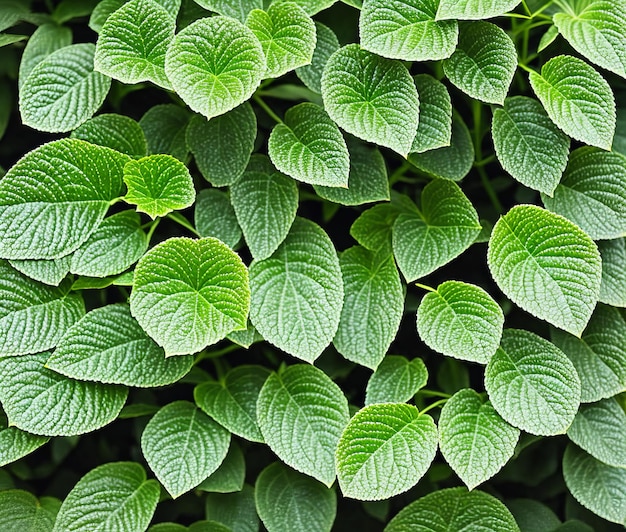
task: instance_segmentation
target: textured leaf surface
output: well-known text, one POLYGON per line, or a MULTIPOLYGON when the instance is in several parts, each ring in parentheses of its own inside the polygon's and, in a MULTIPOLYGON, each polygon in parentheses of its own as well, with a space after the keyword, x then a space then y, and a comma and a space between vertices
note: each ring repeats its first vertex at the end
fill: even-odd
POLYGON ((489 401, 471 389, 462 389, 447 401, 442 409, 438 425, 441 450, 444 457, 468 488, 472 489, 497 473, 513 456, 520 432, 501 418, 489 401))
POLYGON ((257 514, 255 502, 255 489, 248 485, 245 485, 242 490, 237 493, 227 494, 218 494, 214 493, 208 494, 206 498, 205 511, 206 517, 224 524, 234 530, 242 532, 258 532, 259 528, 259 518, 257 514))
POLYGON ((335 481, 335 454, 341 433, 349 420, 348 403, 340 388, 322 371, 310 365, 299 364, 292 366, 281 372, 272 374, 265 383, 259 395, 257 405, 257 419, 265 441, 284 463, 330 486, 335 481))
POLYGON ((529 187, 547 194, 552 195, 566 167, 569 153, 569 138, 562 133, 549 118, 538 100, 524 96, 515 96, 505 100, 503 108, 494 109, 492 125, 492 136, 497 157, 503 168, 518 181, 529 187))
POLYGON ((350 229, 351 236, 360 244, 364 247, 372 251, 387 252, 392 253, 392 228, 395 221, 402 212, 414 213, 415 207, 411 200, 411 208, 405 211, 399 206, 393 202, 376 205, 364 211, 355 221, 350 229))
POLYGON ((504 322, 504 314, 496 302, 481 287, 457 281, 446 281, 437 287, 436 291, 427 293, 420 304, 417 314, 417 329, 421 338, 430 348, 449 356, 465 360, 486 364, 499 346, 504 322))
POLYGON ((601 255, 602 263, 602 277, 600 290, 599 301, 611 305, 619 307, 626 307, 626 270, 623 266, 626 262, 626 241, 623 237, 615 240, 603 241, 597 243, 601 255))
POLYGON ((488 262, 492 276, 500 288, 512 301, 531 314, 573 334, 581 335, 595 307, 599 293, 601 277, 601 265, 600 256, 596 246, 587 234, 565 218, 533 205, 519 205, 514 207, 495 224, 489 243, 488 262))
POLYGON ((239 242, 242 236, 242 231, 237 220, 231 201, 227 193, 216 189, 204 189, 198 193, 195 204, 194 219, 194 224, 197 230, 202 237, 213 237, 220 240, 233 249, 239 242))
POLYGON ((572 422, 580 404, 581 390, 580 380, 574 366, 559 348, 533 333, 521 330, 506 329, 503 334, 501 346, 489 361, 485 373, 485 388, 494 407, 501 416, 512 425, 532 434, 541 435, 552 435, 565 433, 572 422))
POLYGON ((111 148, 128 155, 132 157, 141 157, 147 155, 147 142, 141 126, 134 120, 128 116, 117 114, 100 114, 88 120, 72 132, 71 137, 81 139, 94 144, 111 148))
POLYGON ((302 66, 296 69, 296 74, 305 85, 306 87, 321 95, 321 79, 324 68, 329 58, 340 46, 336 35, 329 27, 319 22, 315 21, 316 35, 316 45, 309 65, 302 66))
POLYGON ((169 154, 182 161, 186 160, 189 151, 186 141, 186 130, 190 117, 188 110, 183 107, 173 104, 163 104, 151 107, 140 119, 139 123, 146 137, 149 154, 169 154))
POLYGON ((496 17, 514 9, 520 2, 520 0, 440 0, 436 16, 437 20, 451 19, 470 20, 486 19, 496 17))
POLYGON ((394 355, 388 355, 382 361, 368 381, 366 390, 365 405, 380 403, 403 403, 409 401, 418 391, 426 385, 428 378, 428 373, 424 362, 419 357, 409 361, 406 357, 394 355))
POLYGON ((419 99, 415 85, 406 67, 398 61, 383 58, 360 48, 358 44, 351 44, 341 48, 328 59, 322 78, 322 94, 326 110, 332 119, 343 129, 360 138, 389 148, 403 155, 408 153, 416 134, 419 117, 419 99))
POLYGON ((222 15, 237 19, 244 23, 249 12, 256 8, 261 9, 263 8, 263 0, 195 0, 197 4, 208 10, 216 12, 222 15))
POLYGON ((231 439, 227 455, 217 469, 212 473, 197 486, 198 490, 210 492, 227 493, 240 492, 244 486, 245 474, 245 459, 241 448, 231 439))
POLYGON ((14 489, 11 489, 0 492, 0 526, 4 530, 8 531, 41 532, 51 532, 54 525, 56 515, 38 501, 35 496, 26 491, 14 489))
MULTIPOLYGON (((49 441, 49 437, 34 435, 23 431, 13 426, 9 427, 4 412, 0 411, 0 466, 4 466, 18 460, 34 451, 49 441)), ((0 516, 0 527, 2 522, 0 516)), ((0 515, 2 515, 3 511, 0 511, 0 515)))
POLYGON ((337 469, 339 485, 344 496, 361 500, 378 500, 385 499, 406 491, 417 483, 427 470, 434 458, 437 448, 437 429, 433 420, 429 415, 423 415, 411 404, 371 404, 357 412, 343 432, 337 450, 337 469))
POLYGON ((268 259, 253 262, 250 267, 250 283, 252 298, 250 317, 253 324, 265 339, 293 356, 312 363, 332 340, 338 328, 344 293, 340 266, 336 251, 327 234, 313 222, 302 218, 296 218, 286 239, 268 259))
POLYGON ((419 153, 451 145, 452 123, 452 111, 451 98, 445 85, 433 77, 427 74, 420 74, 413 77, 417 88, 420 102, 420 114, 417 132, 411 147, 411 153, 419 153))
POLYGON ((134 285, 130 300, 131 312, 145 331, 160 345, 165 349, 166 356, 195 353, 222 339, 231 331, 245 328, 250 304, 250 293, 247 270, 238 255, 217 239, 209 238, 194 240, 187 238, 171 238, 157 245, 142 257, 135 269, 134 285))
POLYGON ((530 84, 553 122, 570 137, 590 145, 605 149, 610 149, 615 129, 616 117, 615 102, 611 88, 601 75, 582 60, 571 56, 561 55, 551 59, 542 66, 541 75, 534 72, 530 74, 530 84))
POLYGON ((112 304, 92 310, 67 331, 57 348, 46 362, 46 367, 71 378, 89 381, 96 381, 109 384, 121 384, 137 387, 154 387, 167 385, 177 381, 192 368, 193 357, 176 357, 166 359, 163 351, 143 330, 131 315, 127 304, 112 304))

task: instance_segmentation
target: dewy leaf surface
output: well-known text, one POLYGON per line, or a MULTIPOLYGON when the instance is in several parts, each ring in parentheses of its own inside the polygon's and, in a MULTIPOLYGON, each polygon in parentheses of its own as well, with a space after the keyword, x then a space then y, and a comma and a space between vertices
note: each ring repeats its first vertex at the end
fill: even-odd
POLYGON ((324 68, 329 58, 335 51, 339 49, 340 45, 336 35, 329 27, 315 20, 316 34, 316 45, 309 65, 301 66, 295 70, 296 74, 305 85, 306 87, 321 95, 321 79, 324 68))
POLYGON ((227 193, 223 191, 215 189, 205 189, 200 191, 196 197, 194 216, 194 224, 201 237, 213 237, 219 239, 232 249, 234 249, 240 241, 242 236, 242 231, 237 220, 235 212, 230 199, 227 193))
POLYGON ((433 77, 427 74, 418 74, 414 78, 420 101, 420 112, 418 128, 410 150, 411 153, 420 153, 451 145, 452 125, 452 109, 451 98, 445 85, 433 77))
POLYGON ((428 372, 422 358, 416 358, 409 361, 405 357, 394 355, 389 355, 384 358, 368 381, 366 389, 365 402, 366 406, 377 403, 403 403, 409 401, 418 391, 426 385, 428 378, 428 372))
POLYGON ((141 126, 133 119, 124 115, 116 114, 100 114, 90 119, 74 130, 71 135, 71 138, 77 138, 95 144, 111 148, 135 158, 142 157, 147 155, 147 142, 141 126))
POLYGON ((626 262, 626 240, 623 238, 598 242, 597 244, 601 255, 602 263, 602 276, 599 299, 600 302, 619 307, 626 307, 626 271, 623 267, 626 262))
POLYGON ((492 276, 500 288, 512 301, 531 314, 575 335, 581 334, 590 318, 598 298, 601 279, 601 261, 597 247, 588 235, 567 219, 533 205, 517 205, 497 222, 491 234, 488 251, 488 263, 492 276))
POLYGON ((322 78, 322 94, 326 110, 331 118, 344 130, 364 140, 388 147, 400 154, 405 155, 409 152, 416 133, 419 119, 419 99, 415 85, 406 67, 398 61, 383 58, 363 49, 357 44, 351 44, 341 48, 328 59, 322 78))
POLYGON ((4 466, 18 460, 34 451, 49 441, 49 437, 34 435, 23 431, 14 426, 9 427, 7 421, 6 415, 0 409, 0 466, 4 466))

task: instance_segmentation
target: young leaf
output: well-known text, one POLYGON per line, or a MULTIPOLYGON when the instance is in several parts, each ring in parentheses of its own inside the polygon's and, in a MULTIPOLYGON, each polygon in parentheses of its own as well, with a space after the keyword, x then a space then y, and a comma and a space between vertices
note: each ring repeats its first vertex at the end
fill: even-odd
POLYGON ((321 95, 321 79, 324 68, 330 56, 340 47, 339 42, 334 32, 325 25, 319 22, 315 21, 316 35, 316 45, 309 65, 301 66, 295 70, 296 74, 307 88, 321 95))
POLYGON ((404 308, 404 291, 392 256, 384 253, 375 253, 359 246, 355 246, 341 253, 340 258, 344 289, 344 300, 338 329, 333 341, 337 351, 347 359, 375 370, 384 357, 399 328, 404 308))
POLYGON ((531 314, 571 333, 579 336, 584 329, 595 307, 599 293, 601 277, 601 265, 600 256, 596 246, 588 235, 567 219, 533 205, 517 205, 497 221, 491 235, 488 251, 488 262, 491 273, 498 286, 512 301, 531 314))
POLYGON ((132 462, 115 462, 102 465, 92 470, 82 477, 70 492, 62 505, 56 520, 53 532, 69 532, 85 530, 143 530, 147 529, 159 499, 160 489, 158 484, 154 479, 146 480, 145 470, 139 464, 132 462))
POLYGON ((452 125, 452 111, 451 98, 445 85, 433 77, 427 74, 420 74, 413 77, 417 88, 420 102, 420 114, 418 128, 410 150, 411 153, 420 153, 451 145, 452 125))
POLYGON ((14 489, 0 491, 0 526, 2 530, 9 531, 16 531, 51 532, 55 521, 56 515, 32 494, 26 491, 14 489))
POLYGON ((3 382, 0 388, 0 400, 8 418, 9 424, 31 433, 46 436, 71 436, 91 432, 108 424, 116 418, 125 402, 128 392, 125 387, 72 380, 44 367, 50 353, 45 352, 17 357, 0 358, 0 370, 3 376, 3 382))
POLYGON ((458 26, 456 20, 442 21, 435 21, 438 4, 438 0, 400 0, 390 8, 389 3, 384 0, 364 0, 359 21, 359 30, 361 42, 364 49, 385 57, 410 61, 440 60, 450 56, 454 52, 458 37, 458 26))
POLYGON ((422 190, 421 203, 422 212, 399 214, 393 226, 393 251, 399 267, 407 281, 411 282, 428 274, 452 260, 463 252, 473 243, 481 228, 478 216, 471 203, 456 184, 450 181, 438 179, 431 182, 422 190))
POLYGON ((23 431, 14 426, 9 427, 6 416, 0 409, 0 467, 10 464, 31 453, 48 442, 50 438, 43 436, 34 435, 23 431))
POLYGON ((199 234, 203 237, 213 237, 219 239, 232 249, 236 247, 242 236, 242 231, 237 220, 235 212, 230 199, 227 193, 216 189, 205 189, 200 191, 196 197, 194 216, 194 224, 199 234))
POLYGON ((515 96, 504 100, 504 107, 495 109, 493 114, 492 129, 492 136, 497 157, 503 168, 518 181, 525 185, 551 196, 559 182, 567 164, 570 143, 569 138, 560 131, 549 118, 538 100, 524 96, 515 96))
POLYGON ((513 41, 502 29, 494 24, 484 21, 460 22, 459 29, 459 43, 452 56, 443 61, 443 69, 451 83, 473 98, 488 103, 503 104, 517 66, 517 53, 513 41))
POLYGON ((163 351, 143 330, 131 315, 127 304, 112 304, 92 310, 66 332, 61 341, 46 363, 46 367, 74 379, 101 382, 107 384, 120 384, 136 387, 151 387, 164 386, 177 381, 190 371, 193 363, 193 357, 175 357, 166 359, 163 351))
POLYGON ((560 184, 556 187, 553 197, 542 195, 542 200, 546 208, 573 221, 594 240, 617 238, 626 234, 626 158, 619 153, 608 152, 588 146, 575 149, 570 155, 568 164, 560 184))
POLYGON ((24 124, 41 131, 52 132, 65 132, 74 129, 92 116, 102 104, 109 90, 111 82, 110 78, 93 70, 95 46, 89 42, 64 47, 48 55, 33 68, 21 87, 19 98, 20 113, 24 124))
POLYGON ((323 108, 308 102, 291 107, 285 115, 284 122, 275 126, 268 141, 268 153, 276 168, 297 180, 312 184, 340 187, 347 187, 349 174, 349 153, 344 139, 339 129, 323 108))
POLYGON ((139 123, 131 118, 124 115, 114 114, 101 114, 88 120, 72 132, 71 137, 81 139, 94 144, 111 148, 128 155, 134 158, 138 158, 147 155, 147 141, 139 123))
POLYGON ((626 271, 623 267, 626 262, 626 240, 623 238, 613 240, 603 241, 597 243, 601 255, 602 263, 602 277, 600 290, 599 301, 611 305, 618 307, 626 307, 626 271))
POLYGON ((335 491, 308 477, 300 474, 286 467, 279 462, 275 462, 264 469, 257 478, 255 489, 255 495, 257 511, 263 523, 269 532, 279 532, 287 530, 313 530, 321 532, 330 532, 335 519, 337 503, 335 491))
POLYGON ((296 218, 285 240, 268 259, 253 262, 250 266, 250 285, 252 296, 250 319, 263 338, 291 355, 312 363, 330 343, 338 328, 344 293, 340 266, 335 248, 326 233, 315 223, 303 218, 296 218))
POLYGON ((265 441, 284 463, 303 473, 309 475, 330 487, 335 479, 335 452, 341 433, 349 420, 348 403, 340 388, 322 371, 310 365, 298 364, 278 373, 273 373, 266 381, 259 395, 257 405, 257 420, 265 441))
POLYGON ((422 358, 416 358, 409 360, 402 356, 388 355, 383 360, 369 379, 366 387, 365 406, 378 403, 404 403, 411 399, 420 389, 426 385, 428 378, 428 372, 422 358))
POLYGON ((244 485, 242 490, 236 493, 228 494, 222 494, 210 493, 206 496, 205 511, 206 518, 222 523, 234 530, 241 532, 258 532, 259 528, 259 518, 257 514, 255 502, 255 489, 248 485, 244 485))
POLYGON ((196 3, 208 10, 216 12, 222 15, 237 19, 244 23, 250 11, 263 8, 263 0, 195 0, 196 3))
POLYGON ((186 141, 186 129, 191 116, 186 108, 173 104, 162 104, 150 108, 143 116, 139 122, 147 141, 149 154, 169 154, 184 162, 187 158, 189 150, 186 141))
POLYGON ((443 407, 439 421, 439 438, 442 455, 470 490, 496 474, 513 456, 520 432, 501 418, 489 401, 471 389, 463 389, 452 396, 443 407))
POLYGON ((504 314, 498 304, 481 287, 457 281, 446 281, 437 287, 436 291, 427 293, 420 304, 417 314, 417 329, 421 338, 431 349, 456 358, 486 364, 499 346, 504 322, 504 314))
POLYGON ((165 71, 174 89, 191 109, 209 118, 220 115, 236 107, 251 97, 261 80, 265 70, 265 59, 261 45, 250 29, 234 19, 222 16, 216 16, 197 20, 179 32, 168 48, 165 63, 165 71))
POLYGON ((229 448, 226 456, 218 468, 197 486, 197 490, 209 492, 224 493, 228 493, 239 492, 243 489, 246 471, 245 460, 242 450, 236 442, 231 439, 229 448))
POLYGON ((584 143, 604 149, 610 150, 615 129, 616 120, 615 101, 610 86, 597 71, 580 59, 571 56, 561 55, 551 59, 542 66, 541 75, 532 71, 530 75, 530 84, 553 122, 569 136, 584 143))
POLYGON ((425 473, 433 460, 438 446, 436 425, 430 416, 420 414, 416 407, 408 404, 393 404, 387 403, 369 405, 360 410, 350 421, 341 436, 336 454, 339 485, 344 496, 361 500, 378 500, 385 499, 406 491, 416 484, 425 473))
POLYGON ((142 257, 135 269, 134 285, 130 300, 131 312, 141 326, 165 351, 166 356, 195 353, 222 339, 231 331, 245 328, 250 305, 250 291, 246 267, 238 256, 219 240, 212 238, 194 240, 187 238, 171 238, 157 245, 142 257))
POLYGON ((176 498, 194 488, 218 468, 227 454, 230 441, 230 434, 190 402, 176 401, 165 406, 158 411, 147 424, 141 436, 141 446, 142 452, 149 466, 172 497, 176 498))
POLYGON ((503 334, 501 345, 487 365, 485 373, 485 388, 494 407, 501 416, 512 425, 532 434, 539 435, 553 435, 565 433, 572 422, 580 404, 581 384, 575 367, 562 351, 546 340, 528 331, 512 329, 506 329, 503 334))
POLYGON ((351 44, 337 50, 328 60, 322 78, 322 94, 325 107, 329 115, 341 128, 362 139, 390 148, 405 156, 409 151, 416 133, 419 119, 419 99, 415 85, 406 67, 398 61, 383 58, 361 48, 356 44, 351 44))

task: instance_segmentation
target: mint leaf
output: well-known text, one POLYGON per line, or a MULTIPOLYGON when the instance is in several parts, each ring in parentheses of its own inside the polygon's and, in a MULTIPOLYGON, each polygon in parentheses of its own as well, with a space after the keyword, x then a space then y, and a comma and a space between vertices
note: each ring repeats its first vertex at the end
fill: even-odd
POLYGON ((626 271, 622 266, 626 261, 626 240, 623 238, 598 242, 597 244, 601 255, 602 263, 602 277, 600 290, 599 301, 611 305, 619 307, 626 307, 626 271))
POLYGON ((10 531, 16 531, 51 532, 55 521, 56 515, 47 508, 30 493, 26 491, 14 489, 11 489, 0 492, 0 526, 3 530, 10 531))
POLYGON ((297 76, 309 89, 319 94, 322 92, 321 85, 322 74, 325 66, 329 58, 340 46, 337 37, 333 31, 325 25, 317 21, 314 21, 316 30, 316 45, 309 65, 301 66, 295 70, 297 76))
POLYGON ((196 197, 194 219, 194 224, 199 234, 203 237, 214 237, 222 241, 232 249, 234 249, 240 241, 242 236, 242 231, 237 220, 235 212, 230 199, 227 193, 216 189, 205 189, 200 191, 196 197))
POLYGON ((241 532, 258 532, 259 526, 259 518, 257 514, 255 502, 255 489, 248 485, 244 485, 242 490, 236 493, 228 494, 222 494, 210 493, 206 495, 205 512, 207 518, 224 524, 234 530, 241 532))
POLYGON ((403 403, 409 401, 418 391, 426 385, 428 378, 428 372, 422 358, 415 358, 409 361, 405 356, 387 355, 382 361, 368 380, 365 398, 365 406, 378 403, 403 403))
MULTIPOLYGON (((48 442, 49 437, 35 435, 25 432, 13 426, 9 427, 6 416, 0 409, 0 466, 4 466, 16 461, 25 456, 31 453, 48 442)), ((1 516, 3 511, 0 511, 1 516)))
POLYGON ((418 91, 420 103, 420 114, 418 128, 410 150, 411 153, 419 153, 451 145, 452 125, 452 109, 451 98, 445 85, 433 77, 427 74, 420 74, 413 77, 418 91))
POLYGON ((71 138, 78 138, 97 145, 105 146, 126 154, 134 158, 138 158, 147 155, 147 142, 141 126, 133 119, 124 115, 114 114, 101 114, 86 121, 72 132, 71 138))

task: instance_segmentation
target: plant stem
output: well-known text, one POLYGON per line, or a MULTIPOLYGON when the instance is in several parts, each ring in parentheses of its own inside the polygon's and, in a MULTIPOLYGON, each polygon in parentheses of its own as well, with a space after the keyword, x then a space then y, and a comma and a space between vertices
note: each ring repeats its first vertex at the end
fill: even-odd
POLYGON ((427 397, 441 397, 447 399, 448 399, 452 396, 451 395, 444 392, 433 390, 426 389, 422 389, 417 392, 417 393, 427 397))
POLYGON ((253 97, 254 100, 266 113, 269 116, 278 123, 283 123, 282 119, 270 108, 258 94, 255 94, 253 97))
POLYGON ((473 131, 473 139, 475 154, 475 161, 474 166, 480 177, 483 186, 493 206, 498 214, 502 214, 504 210, 502 205, 495 191, 492 186, 487 174, 484 168, 482 152, 482 140, 483 136, 482 129, 482 107, 479 101, 472 101, 472 110, 474 126, 473 131))
POLYGON ((147 234, 147 240, 148 244, 149 244, 155 231, 158 226, 160 222, 160 218, 158 218, 152 222, 149 230, 147 234))
POLYGON ((207 359, 218 359, 224 355, 236 350, 241 349, 239 345, 233 343, 221 349, 212 351, 202 351, 196 358, 194 364, 197 364, 201 361, 207 359))
POLYGON ((441 399, 431 404, 421 411, 420 414, 423 414, 441 405, 445 404, 448 400, 448 398, 444 399, 441 399))
POLYGON ((395 170, 389 177, 389 185, 391 186, 400 180, 404 177, 404 173, 408 170, 412 168, 412 166, 409 162, 405 160, 400 167, 395 170))
POLYGON ((180 214, 176 212, 172 212, 167 215, 167 218, 177 223, 191 232, 196 236, 201 237, 197 230, 193 227, 185 217, 180 214))

